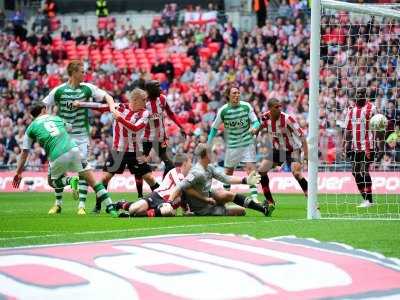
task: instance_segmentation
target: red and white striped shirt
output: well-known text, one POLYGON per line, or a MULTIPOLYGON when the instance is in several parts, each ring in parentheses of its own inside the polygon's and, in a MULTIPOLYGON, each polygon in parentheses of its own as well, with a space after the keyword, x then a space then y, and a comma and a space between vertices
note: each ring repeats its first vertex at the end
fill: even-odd
POLYGON ((113 149, 118 151, 125 152, 138 152, 143 151, 142 146, 142 142, 145 128, 148 123, 149 113, 147 110, 142 110, 135 112, 130 109, 127 104, 119 104, 118 111, 122 114, 119 118, 113 122, 113 149))
POLYGON ((176 201, 170 202, 169 199, 177 184, 178 183, 183 180, 185 176, 180 172, 180 168, 174 168, 167 173, 162 182, 160 186, 154 191, 157 192, 164 200, 164 202, 167 202, 171 204, 174 209, 177 209, 180 205, 180 201, 176 201))
POLYGON ((346 130, 351 132, 352 139, 351 142, 351 150, 358 151, 368 151, 374 148, 374 135, 370 128, 369 122, 371 118, 376 112, 376 108, 374 104, 367 102, 367 104, 362 107, 354 106, 356 107, 350 107, 347 112, 345 122, 345 126, 346 130))
POLYGON ((146 105, 146 109, 150 113, 148 125, 146 127, 144 134, 144 141, 155 141, 163 142, 167 140, 165 124, 164 119, 164 111, 168 116, 178 127, 182 128, 177 119, 176 115, 172 111, 166 100, 166 96, 162 94, 156 99, 151 99, 147 101, 146 105))
POLYGON ((300 149, 302 145, 301 139, 304 135, 303 131, 300 127, 297 121, 291 116, 287 114, 282 112, 277 120, 273 120, 269 111, 265 113, 261 116, 262 123, 261 127, 266 129, 270 139, 273 148, 279 150, 292 151, 296 149, 300 149))
MULTIPOLYGON (((149 121, 149 112, 145 109, 135 112, 129 108, 129 105, 124 103, 119 103, 117 109, 121 116, 113 122, 113 144, 112 149, 123 152, 143 152, 143 143, 144 130, 149 121)), ((111 110, 107 104, 83 102, 84 103, 80 103, 80 107, 93 109, 102 112, 107 112, 111 110)))

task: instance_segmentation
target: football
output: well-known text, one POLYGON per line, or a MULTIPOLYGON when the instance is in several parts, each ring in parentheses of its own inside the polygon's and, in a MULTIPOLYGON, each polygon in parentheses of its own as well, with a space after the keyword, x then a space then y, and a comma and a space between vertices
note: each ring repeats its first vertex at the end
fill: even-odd
POLYGON ((378 131, 384 131, 386 128, 388 123, 387 119, 384 115, 380 114, 375 114, 370 120, 370 126, 371 130, 378 131))

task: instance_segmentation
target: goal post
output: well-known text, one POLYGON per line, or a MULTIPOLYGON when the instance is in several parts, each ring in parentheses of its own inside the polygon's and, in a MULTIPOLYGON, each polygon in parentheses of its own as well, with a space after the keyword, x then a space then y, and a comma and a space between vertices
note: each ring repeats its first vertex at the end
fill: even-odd
POLYGON ((318 172, 319 162, 318 151, 319 129, 319 86, 320 52, 320 6, 320 0, 313 0, 311 6, 311 30, 310 53, 310 80, 309 111, 308 122, 309 126, 308 139, 308 150, 309 154, 308 169, 309 182, 307 208, 307 219, 315 219, 320 217, 318 210, 318 172))
MULTIPOLYGON (((309 149, 308 174, 309 183, 307 207, 307 219, 313 219, 329 217, 338 218, 348 217, 365 218, 400 218, 400 188, 396 191, 388 191, 381 199, 374 208, 360 209, 355 209, 357 202, 362 196, 356 192, 351 195, 347 190, 333 195, 318 190, 318 179, 326 175, 318 171, 324 168, 329 172, 335 172, 336 176, 340 176, 341 171, 351 174, 349 163, 341 160, 338 155, 347 149, 339 149, 342 138, 341 134, 335 132, 343 131, 343 124, 345 112, 351 105, 355 89, 361 87, 367 88, 372 96, 371 89, 376 87, 367 85, 371 82, 367 71, 375 67, 371 64, 386 63, 390 69, 388 60, 396 60, 398 71, 389 70, 384 74, 379 70, 373 74, 378 78, 378 84, 382 78, 383 88, 390 90, 389 94, 397 93, 400 98, 400 86, 397 87, 397 75, 400 75, 400 26, 397 32, 391 28, 400 25, 400 11, 397 5, 357 4, 331 0, 312 0, 311 7, 310 81, 308 122, 309 128, 307 141, 309 149), (326 131, 330 131, 334 137, 332 142, 336 144, 336 156, 329 166, 324 160, 320 153, 321 126, 326 131), (386 47, 381 49, 381 41, 391 40, 390 34, 399 41, 395 46, 397 50, 392 53, 390 42, 387 42, 386 47), (395 86, 385 85, 387 77, 394 78, 395 86), (324 75, 333 77, 328 82, 321 85, 322 79, 324 75), (362 26, 369 28, 370 32, 359 30, 362 26), (365 47, 369 48, 360 51, 358 47, 365 47), (321 113, 327 120, 320 119, 321 113), (330 99, 327 104, 323 99, 330 99), (327 31, 322 33, 321 27, 327 31)), ((391 170, 400 183, 399 167, 391 170)), ((375 172, 381 172, 382 168, 373 162, 375 172)), ((382 113, 383 104, 379 101, 378 113, 382 113)), ((374 98, 380 96, 380 85, 374 98)))

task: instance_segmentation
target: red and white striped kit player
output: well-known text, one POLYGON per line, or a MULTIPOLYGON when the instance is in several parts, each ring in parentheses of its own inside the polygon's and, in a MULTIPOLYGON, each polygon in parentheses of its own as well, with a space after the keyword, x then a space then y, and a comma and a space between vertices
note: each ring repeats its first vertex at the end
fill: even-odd
POLYGON ((281 111, 279 118, 276 120, 272 120, 270 112, 267 112, 262 115, 261 119, 262 123, 261 127, 265 128, 270 138, 274 149, 279 150, 291 151, 302 148, 301 138, 305 135, 304 134, 297 121, 291 116, 281 111))
POLYGON ((376 114, 376 108, 374 104, 367 102, 364 106, 360 106, 350 107, 346 115, 345 123, 345 127, 348 132, 351 132, 352 139, 351 140, 351 150, 356 151, 364 151, 368 152, 375 148, 375 141, 373 132, 370 130, 369 125, 370 120, 373 115, 376 114))
MULTIPOLYGON (((149 112, 145 109, 135 112, 129 108, 128 104, 120 103, 117 109, 121 116, 113 122, 113 139, 112 148, 117 151, 124 152, 134 152, 143 151, 143 146, 142 144, 145 128, 148 124, 149 120, 149 112)), ((84 103, 80 105, 83 107, 90 108, 102 112, 110 111, 109 106, 104 104, 94 103, 84 103)))
POLYGON ((164 200, 164 202, 167 202, 171 204, 174 209, 176 209, 180 206, 180 202, 175 202, 173 203, 169 201, 170 196, 174 190, 177 184, 178 183, 183 180, 185 176, 181 173, 180 168, 172 168, 174 169, 170 170, 164 178, 161 184, 154 192, 157 192, 164 200))
POLYGON ((171 109, 166 100, 166 96, 162 94, 155 99, 149 99, 146 104, 146 110, 149 111, 149 121, 144 133, 144 141, 151 142, 155 141, 162 142, 167 140, 165 124, 164 119, 164 111, 172 121, 178 125, 178 127, 182 128, 175 114, 171 109))

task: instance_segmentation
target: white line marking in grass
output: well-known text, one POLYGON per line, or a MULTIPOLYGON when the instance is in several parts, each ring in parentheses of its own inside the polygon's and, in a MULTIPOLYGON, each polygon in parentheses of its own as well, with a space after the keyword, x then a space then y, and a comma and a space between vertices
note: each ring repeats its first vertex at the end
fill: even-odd
POLYGON ((395 221, 399 222, 400 221, 399 217, 398 219, 393 218, 387 219, 383 218, 365 217, 365 218, 347 217, 349 218, 343 217, 324 217, 326 218, 321 218, 321 220, 326 220, 333 221, 337 220, 338 221, 342 221, 346 220, 351 221, 395 221))
POLYGON ((37 230, 39 231, 28 230, 30 231, 26 230, 0 230, 0 234, 5 233, 50 233, 55 231, 46 230, 48 231, 37 230))
MULTIPOLYGON (((338 218, 330 219, 325 218, 317 220, 308 220, 303 218, 301 219, 283 219, 273 220, 255 221, 233 222, 215 223, 191 224, 170 226, 148 227, 137 228, 121 229, 109 230, 93 231, 73 232, 53 234, 27 236, 0 238, 0 241, 24 240, 53 237, 72 236, 94 235, 101 234, 113 233, 136 232, 142 232, 158 230, 163 230, 185 228, 211 227, 226 226, 239 226, 245 224, 273 223, 283 222, 290 223, 304 221, 309 221, 310 223, 314 221, 323 221, 327 220, 332 221, 377 221, 372 219, 342 218, 343 219, 338 218)), ((378 219, 384 221, 400 221, 400 220, 388 219, 378 219)), ((8 232, 6 231, 0 231, 0 235, 3 232, 8 232)), ((34 232, 39 232, 37 231, 31 231, 34 232)), ((38 231, 41 232, 46 232, 44 231, 38 231)))
POLYGON ((27 239, 40 238, 57 237, 64 235, 67 235, 65 234, 47 234, 45 235, 29 236, 15 237, 5 238, 1 238, 0 240, 5 240, 10 241, 10 240, 27 239))
POLYGON ((0 241, 5 240, 9 241, 11 240, 30 239, 39 238, 56 237, 77 235, 79 236, 86 235, 101 234, 112 233, 135 232, 140 232, 158 230, 174 229, 185 228, 210 227, 224 226, 228 226, 232 225, 234 226, 246 224, 272 223, 277 222, 293 222, 304 221, 307 219, 299 219, 287 220, 279 219, 281 220, 257 221, 233 222, 196 224, 182 225, 169 226, 147 227, 140 228, 120 229, 112 230, 92 231, 74 232, 55 234, 38 235, 30 236, 13 237, 5 238, 0 238, 0 241))

